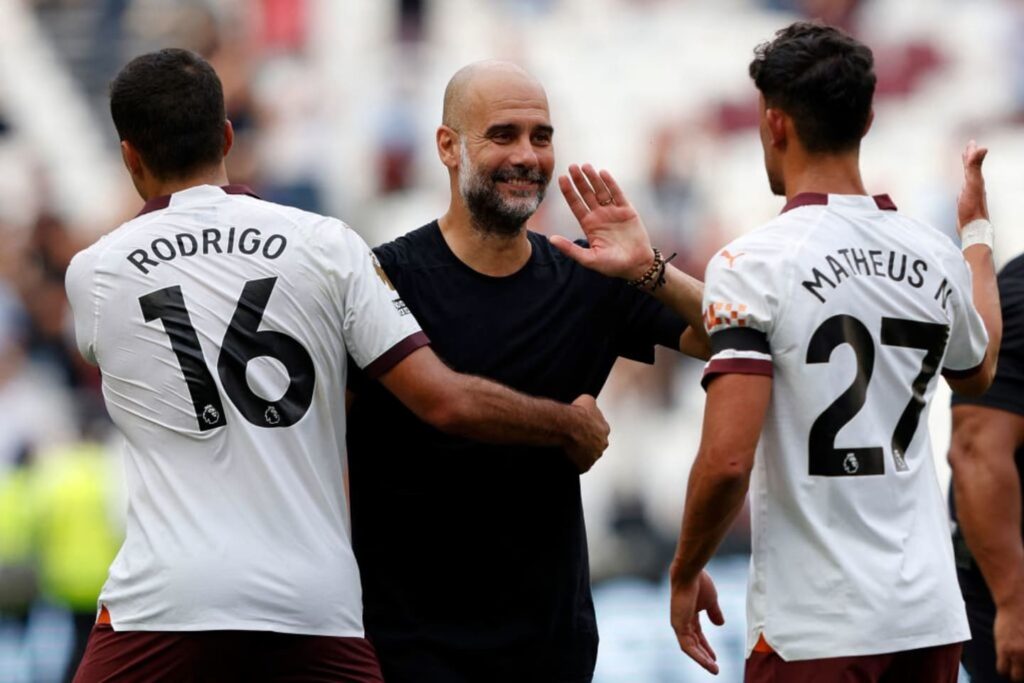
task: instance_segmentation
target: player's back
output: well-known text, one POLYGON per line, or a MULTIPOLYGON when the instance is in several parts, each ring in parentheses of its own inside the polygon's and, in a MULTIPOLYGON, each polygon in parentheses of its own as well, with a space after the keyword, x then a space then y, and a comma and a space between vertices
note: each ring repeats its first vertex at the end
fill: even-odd
POLYGON ((754 552, 748 628, 751 642, 761 633, 785 659, 799 659, 879 653, 956 642, 968 637, 956 584, 942 498, 937 484, 927 426, 927 409, 940 368, 966 370, 979 363, 985 349, 985 332, 970 302, 970 278, 960 253, 945 235, 898 214, 886 197, 799 195, 780 218, 728 246, 709 268, 710 315, 724 335, 717 334, 709 373, 721 362, 760 364, 773 374, 772 395, 752 477, 754 552))
POLYGON ((361 635, 359 580, 349 541, 342 475, 345 420, 343 400, 351 312, 345 315, 357 259, 368 259, 366 245, 340 222, 210 186, 198 186, 166 198, 77 256, 69 269, 68 284, 81 349, 100 364, 107 410, 126 437, 126 463, 130 501, 126 542, 112 566, 101 599, 117 628, 153 630, 252 629, 330 635, 361 635))

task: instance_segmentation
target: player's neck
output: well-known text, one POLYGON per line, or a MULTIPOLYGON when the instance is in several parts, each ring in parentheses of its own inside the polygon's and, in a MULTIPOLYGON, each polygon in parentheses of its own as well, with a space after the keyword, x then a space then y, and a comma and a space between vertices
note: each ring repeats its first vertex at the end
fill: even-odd
POLYGON ((160 179, 150 176, 140 183, 139 191, 143 199, 147 201, 152 198, 170 195, 183 190, 202 185, 208 185, 223 186, 229 184, 228 178, 224 164, 222 163, 217 166, 192 175, 186 178, 169 180, 160 179))
POLYGON ((788 201, 800 193, 842 194, 849 195, 868 195, 859 170, 859 155, 855 152, 838 155, 823 155, 805 156, 790 163, 785 170, 785 194, 788 201))
POLYGON ((442 235, 449 247, 458 259, 477 272, 494 277, 508 276, 520 270, 528 261, 532 252, 525 225, 515 234, 503 235, 475 227, 469 214, 464 205, 453 203, 448 212, 438 219, 442 235))

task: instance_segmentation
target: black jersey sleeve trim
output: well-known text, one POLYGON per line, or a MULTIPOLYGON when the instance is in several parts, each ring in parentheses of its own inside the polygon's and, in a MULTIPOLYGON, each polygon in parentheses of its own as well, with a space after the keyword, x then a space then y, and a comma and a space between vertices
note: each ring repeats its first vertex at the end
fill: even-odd
POLYGON ((711 343, 711 355, 713 356, 725 350, 746 351, 752 351, 770 354, 770 346, 766 335, 762 331, 747 327, 736 327, 723 329, 712 334, 710 339, 711 343))
POLYGON ((364 368, 366 375, 371 379, 377 379, 395 366, 414 351, 422 347, 430 344, 430 340, 423 331, 418 331, 400 341, 369 364, 364 368))
POLYGON ((975 367, 964 370, 957 370, 945 368, 942 369, 943 378, 957 380, 970 378, 979 372, 984 364, 984 360, 975 367))

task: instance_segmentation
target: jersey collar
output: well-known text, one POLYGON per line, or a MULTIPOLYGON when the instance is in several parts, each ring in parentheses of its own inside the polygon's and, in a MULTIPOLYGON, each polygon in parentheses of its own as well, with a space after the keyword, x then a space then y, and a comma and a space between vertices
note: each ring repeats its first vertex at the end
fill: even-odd
MULTIPOLYGON (((155 211, 164 209, 168 207, 170 203, 172 195, 162 195, 162 196, 151 198, 146 201, 136 218, 145 214, 155 211)), ((259 199, 261 198, 247 186, 242 184, 230 184, 219 187, 225 194, 244 194, 259 199)), ((189 187, 187 191, 193 189, 189 187)))
MULTIPOLYGON (((796 195, 786 203, 781 212, 785 213, 793 209, 804 206, 817 205, 828 205, 830 195, 823 193, 805 192, 796 195)), ((881 194, 871 197, 878 209, 886 211, 896 211, 897 207, 888 194, 881 194)), ((842 195, 845 197, 855 197, 855 195, 842 195)))

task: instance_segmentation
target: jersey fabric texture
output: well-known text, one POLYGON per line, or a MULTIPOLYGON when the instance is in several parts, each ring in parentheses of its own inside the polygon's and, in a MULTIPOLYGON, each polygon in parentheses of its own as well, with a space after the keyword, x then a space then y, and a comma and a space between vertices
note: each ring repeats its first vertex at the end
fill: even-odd
POLYGON ((109 413, 126 438, 125 460, 129 503, 125 540, 99 597, 116 631, 253 630, 328 636, 362 636, 360 582, 350 543, 342 465, 346 420, 343 400, 348 354, 372 373, 383 372, 427 339, 386 282, 366 244, 342 222, 242 195, 242 188, 203 185, 148 202, 145 211, 73 258, 66 279, 80 351, 101 368, 103 392, 109 413))
MULTIPOLYGON (((998 282, 1003 324, 1003 338, 999 353, 997 370, 993 383, 986 393, 979 397, 970 397, 953 394, 952 405, 977 405, 1009 412, 1018 415, 1024 415, 1024 256, 1018 256, 1005 265, 998 275, 998 282)), ((953 540, 959 580, 967 607, 973 640, 964 645, 964 663, 973 680, 980 682, 1009 681, 1009 677, 1000 676, 997 672, 993 632, 995 605, 984 578, 968 547, 957 522, 952 488, 950 494, 950 506, 953 523, 953 540)), ((1024 491, 1024 448, 1020 448, 1013 454, 1021 487, 1024 491)))
POLYGON ((748 593, 748 654, 761 634, 784 660, 831 658, 912 650, 963 641, 970 638, 957 585, 944 504, 935 473, 926 417, 939 369, 948 374, 970 373, 982 362, 987 343, 985 328, 972 304, 970 274, 960 251, 942 233, 899 214, 888 196, 801 194, 792 199, 778 218, 727 245, 708 265, 704 301, 713 354, 705 370, 705 383, 724 372, 759 373, 773 376, 771 399, 758 446, 751 480, 752 564, 748 593))
MULTIPOLYGON (((595 664, 597 633, 591 594, 578 471, 559 449, 483 445, 441 433, 421 422, 375 383, 360 383, 351 410, 349 446, 354 543, 362 571, 367 632, 377 649, 387 681, 589 681, 595 664)), ((569 403, 583 393, 598 394, 618 356, 653 363, 655 343, 677 349, 686 323, 644 293, 584 268, 554 250, 544 236, 528 233, 533 254, 521 270, 506 277, 490 277, 472 270, 451 252, 436 221, 375 250, 381 264, 424 329, 439 356, 458 371, 491 378, 526 393, 569 403)))

